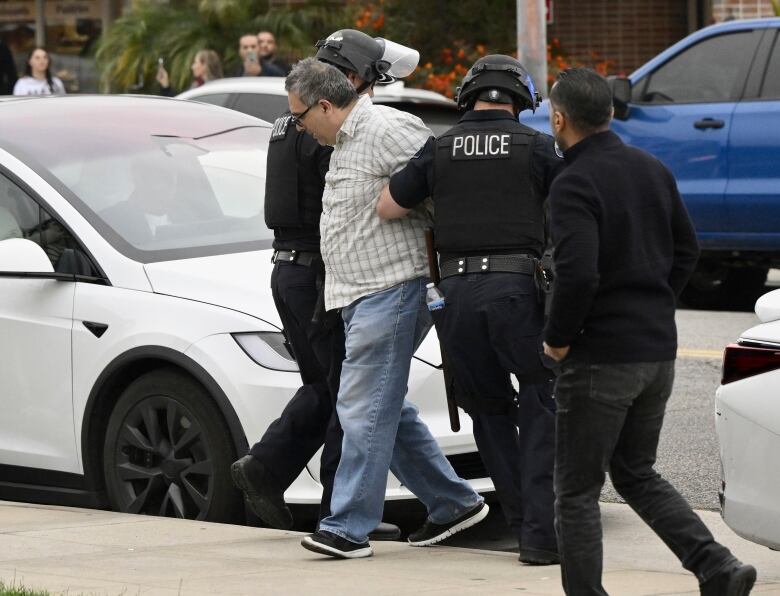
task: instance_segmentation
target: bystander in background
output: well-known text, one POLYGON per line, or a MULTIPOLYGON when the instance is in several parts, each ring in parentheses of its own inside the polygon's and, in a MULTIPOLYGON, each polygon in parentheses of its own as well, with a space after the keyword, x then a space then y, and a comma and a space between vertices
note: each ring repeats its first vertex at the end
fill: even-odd
MULTIPOLYGON (((210 81, 223 78, 223 71, 221 61, 219 56, 215 51, 207 49, 202 49, 197 52, 193 60, 191 67, 193 78, 190 88, 198 87, 210 81)), ((160 64, 156 77, 161 89, 160 94, 164 96, 173 96, 173 92, 171 87, 169 74, 162 64, 160 64)))
POLYGON ((257 34, 248 33, 241 36, 239 40, 239 54, 242 60, 242 64, 233 75, 238 77, 249 76, 285 76, 286 73, 279 67, 265 60, 261 56, 257 34))
POLYGON ((258 52, 261 59, 281 69, 285 75, 289 74, 291 68, 289 64, 281 60, 276 56, 277 44, 275 35, 269 31, 264 30, 257 33, 258 43, 258 52))
POLYGON ((44 48, 36 47, 30 53, 27 60, 25 68, 26 75, 17 80, 13 88, 13 95, 19 96, 34 95, 52 95, 65 94, 65 89, 61 80, 57 77, 52 75, 50 71, 50 60, 48 52, 44 48))

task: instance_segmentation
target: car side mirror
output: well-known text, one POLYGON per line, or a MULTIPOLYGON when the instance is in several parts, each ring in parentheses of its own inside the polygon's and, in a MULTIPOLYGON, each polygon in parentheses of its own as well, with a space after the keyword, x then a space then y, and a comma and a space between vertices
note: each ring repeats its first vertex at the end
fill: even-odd
POLYGON ((26 239, 13 238, 0 241, 0 272, 17 273, 35 273, 48 274, 53 273, 54 269, 50 260, 42 248, 34 242, 26 239))
POLYGON ((621 120, 627 120, 630 114, 630 104, 632 87, 631 82, 627 77, 617 76, 608 76, 607 80, 612 94, 614 110, 614 118, 621 120))

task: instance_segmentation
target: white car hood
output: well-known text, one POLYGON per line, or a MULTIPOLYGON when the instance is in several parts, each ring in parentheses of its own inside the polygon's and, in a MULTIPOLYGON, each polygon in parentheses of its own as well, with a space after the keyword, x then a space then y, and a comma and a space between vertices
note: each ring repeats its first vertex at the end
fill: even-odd
MULTIPOLYGON (((282 328, 274 303, 270 288, 270 278, 273 267, 270 261, 273 250, 248 252, 145 264, 145 270, 154 292, 203 302, 236 310, 261 319, 282 328)), ((434 366, 441 364, 440 348, 435 331, 431 330, 416 353, 417 357, 434 366)))
POLYGON ((144 269, 154 292, 207 303, 235 310, 261 319, 281 328, 281 324, 273 302, 270 287, 270 276, 273 266, 270 262, 272 250, 264 250, 145 264, 144 269))

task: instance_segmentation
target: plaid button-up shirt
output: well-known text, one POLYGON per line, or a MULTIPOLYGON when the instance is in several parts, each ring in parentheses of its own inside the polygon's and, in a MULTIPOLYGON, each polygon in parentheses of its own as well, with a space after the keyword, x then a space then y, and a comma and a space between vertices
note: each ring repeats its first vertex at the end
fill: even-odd
POLYGON ((320 222, 321 251, 325 265, 325 304, 327 309, 344 307, 362 297, 427 274, 424 228, 431 225, 432 204, 429 198, 404 218, 381 221, 375 210, 380 192, 392 174, 401 169, 425 143, 431 132, 419 118, 392 108, 374 105, 368 96, 362 96, 341 126, 331 158, 323 198, 323 211, 320 222))

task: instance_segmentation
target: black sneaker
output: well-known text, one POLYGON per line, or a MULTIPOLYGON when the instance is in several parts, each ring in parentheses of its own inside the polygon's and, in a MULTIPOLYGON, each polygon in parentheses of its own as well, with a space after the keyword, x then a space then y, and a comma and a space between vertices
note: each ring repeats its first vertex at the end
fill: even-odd
POLYGON ((441 541, 450 536, 474 525, 485 519, 489 511, 488 505, 482 502, 458 518, 446 524, 436 524, 427 519, 424 525, 420 529, 409 535, 408 542, 414 546, 426 546, 434 544, 441 541))
POLYGON ((538 566, 551 565, 556 565, 560 564, 560 556, 556 551, 532 548, 521 548, 519 554, 519 561, 528 565, 538 566))
POLYGON ((756 570, 753 566, 744 564, 735 560, 721 569, 716 575, 700 585, 700 592, 701 596, 747 596, 750 592, 756 580, 757 575, 756 570))
POLYGON ((283 492, 270 477, 261 461, 251 455, 246 455, 231 465, 231 474, 234 485, 244 492, 245 500, 250 508, 264 523, 273 528, 285 530, 291 529, 293 525, 293 517, 291 511, 285 504, 283 492))
POLYGON ((368 534, 369 541, 393 541, 398 540, 401 536, 401 529, 396 525, 384 522, 380 522, 376 528, 368 534))
POLYGON ((318 531, 302 539, 301 544, 306 549, 317 553, 339 558, 349 559, 369 557, 373 555, 373 550, 369 542, 358 544, 327 531, 318 530, 318 531))

